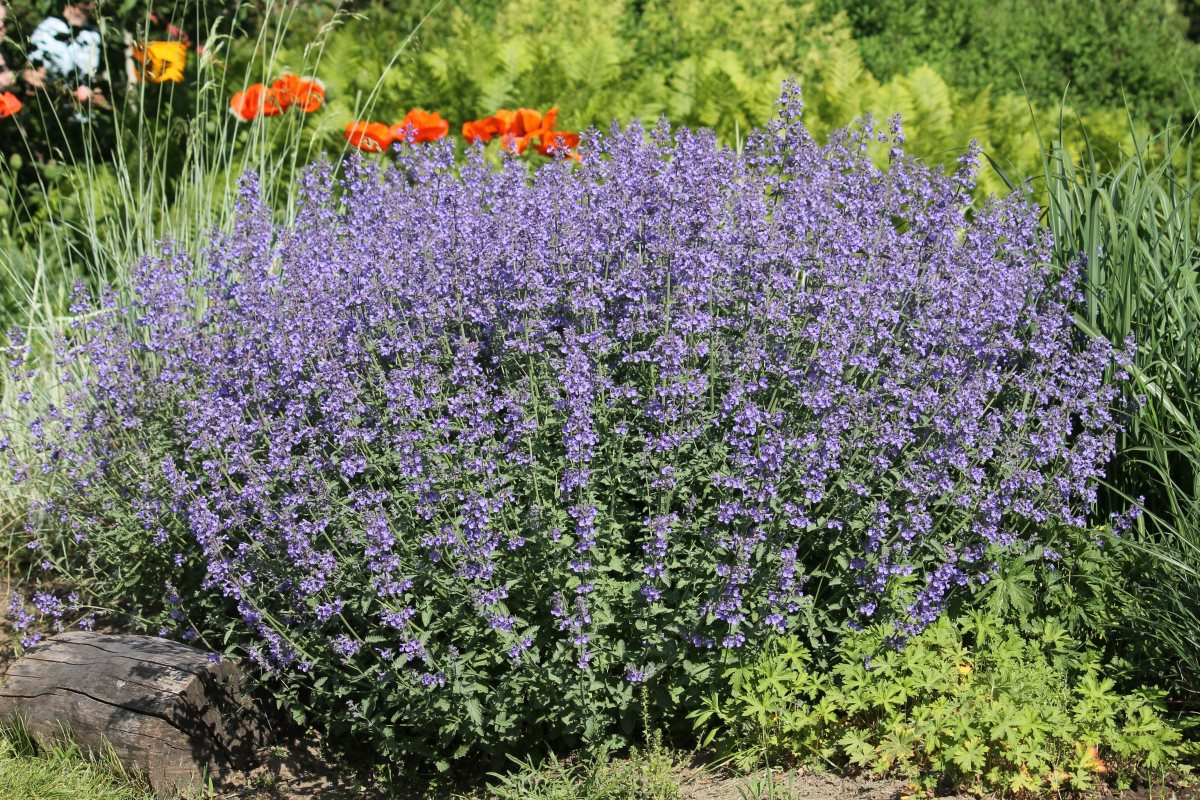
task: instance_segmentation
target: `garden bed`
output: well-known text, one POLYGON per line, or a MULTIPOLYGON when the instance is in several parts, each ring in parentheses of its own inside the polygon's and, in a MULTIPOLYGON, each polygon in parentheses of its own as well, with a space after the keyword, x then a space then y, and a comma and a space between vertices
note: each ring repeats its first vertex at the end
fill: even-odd
MULTIPOLYGON (((400 147, 395 170, 364 161, 314 166, 301 181, 295 219, 279 225, 255 175, 242 179, 235 223, 198 262, 179 244, 162 244, 130 273, 131 300, 81 291, 72 311, 87 318, 58 347, 70 369, 66 400, 41 407, 26 390, 11 419, 22 432, 9 461, 14 483, 38 482, 24 543, 49 579, 13 601, 9 616, 20 637, 111 619, 136 619, 139 631, 219 650, 264 677, 260 687, 308 733, 301 743, 270 748, 225 797, 369 797, 347 780, 355 766, 403 796, 413 775, 458 775, 470 787, 505 755, 632 747, 630 760, 530 761, 468 797, 667 798, 930 796, 945 787, 1023 798, 1153 783, 1198 751, 1162 693, 1114 658, 1091 609, 1111 606, 1123 565, 1109 544, 1133 518, 1088 516, 1118 437, 1118 382, 1133 355, 1079 327, 1079 265, 1060 265, 1032 207, 1016 198, 974 205, 976 150, 949 176, 904 155, 902 133, 864 125, 818 146, 801 123, 798 89, 780 99, 781 118, 739 153, 718 148, 710 135, 627 129, 531 176, 513 159, 498 168, 478 148, 461 164, 451 146, 400 147), (761 764, 824 764, 853 773, 903 775, 913 783, 851 780, 807 773, 764 787, 752 777, 761 764), (687 731, 682 738, 750 778, 684 767, 655 733, 687 731), (576 782, 615 777, 623 792, 575 791, 576 782), (891 148, 886 171, 868 157, 880 144, 891 148)), ((37 352, 14 332, 10 368, 20 371, 37 352)), ((413 796, 450 796, 450 789, 420 783, 413 796)))

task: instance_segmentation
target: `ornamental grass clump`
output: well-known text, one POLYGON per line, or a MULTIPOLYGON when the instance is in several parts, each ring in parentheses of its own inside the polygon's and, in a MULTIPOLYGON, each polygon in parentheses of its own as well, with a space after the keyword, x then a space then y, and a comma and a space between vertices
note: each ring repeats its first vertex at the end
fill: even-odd
POLYGON ((40 603, 61 620, 73 602, 120 608, 155 631, 249 656, 279 699, 345 749, 411 764, 495 753, 550 739, 591 742, 635 728, 643 691, 652 715, 680 721, 719 676, 713 666, 788 630, 827 648, 846 625, 891 621, 902 638, 933 622, 956 587, 986 580, 1006 554, 1033 546, 1043 526, 1078 525, 1113 445, 1108 342, 1084 338, 1071 324, 1074 284, 1052 277, 1036 210, 1013 198, 970 206, 976 152, 950 177, 904 156, 898 126, 882 134, 869 121, 818 146, 801 125, 798 92, 787 91, 778 122, 752 138, 743 156, 717 145, 711 133, 631 128, 585 137, 579 164, 563 156, 532 174, 516 158, 492 167, 477 147, 459 167, 445 142, 398 149, 390 166, 351 158, 340 182, 326 163, 306 173, 294 224, 277 225, 247 175, 233 232, 217 237, 201 266, 167 243, 140 265, 128 303, 111 293, 80 304, 56 365, 71 381, 66 402, 34 410, 11 462, 54 489, 33 507, 30 543, 84 598, 40 603), (873 167, 867 148, 891 142, 889 168, 873 167))

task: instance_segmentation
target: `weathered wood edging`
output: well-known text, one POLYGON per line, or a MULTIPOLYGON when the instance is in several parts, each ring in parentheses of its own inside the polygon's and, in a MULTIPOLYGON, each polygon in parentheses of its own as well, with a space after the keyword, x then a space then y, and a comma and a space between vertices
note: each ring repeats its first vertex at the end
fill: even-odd
POLYGON ((110 744, 122 763, 145 774, 158 797, 170 797, 175 789, 202 788, 210 777, 216 785, 250 765, 256 751, 270 741, 269 730, 263 718, 242 695, 242 675, 233 661, 219 661, 194 647, 154 637, 72 631, 59 634, 31 648, 0 677, 0 723, 19 718, 32 735, 39 740, 61 739, 65 734, 83 747, 96 749, 110 744))

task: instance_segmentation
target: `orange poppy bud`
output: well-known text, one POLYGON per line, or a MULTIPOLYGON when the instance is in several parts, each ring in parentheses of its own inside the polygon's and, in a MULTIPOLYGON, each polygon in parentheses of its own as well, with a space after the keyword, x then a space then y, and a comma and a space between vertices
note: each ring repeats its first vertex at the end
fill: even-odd
POLYGON ((133 58, 144 65, 144 71, 138 74, 138 79, 156 83, 170 82, 179 83, 183 81, 187 60, 187 43, 180 41, 159 41, 134 45, 132 52, 133 58))
POLYGON ((10 92, 0 93, 0 120, 16 114, 22 109, 23 104, 15 95, 10 92))
POLYGON ((406 114, 402 121, 391 128, 391 134, 395 140, 408 141, 409 134, 413 136, 412 143, 427 142, 436 140, 445 137, 449 130, 449 123, 436 112, 429 112, 419 109, 413 109, 406 114))
POLYGON ((369 152, 383 152, 390 148, 393 142, 393 136, 388 126, 382 123, 370 122, 356 122, 347 125, 345 136, 346 140, 353 146, 369 152))
POLYGON ((275 93, 263 84, 259 83, 249 87, 243 92, 235 93, 230 104, 230 112, 241 121, 250 121, 256 116, 277 116, 283 113, 283 107, 275 93))
POLYGON ((319 109, 323 104, 325 97, 325 85, 316 78, 298 76, 286 73, 272 84, 271 88, 281 107, 286 110, 289 106, 295 106, 305 113, 310 113, 319 109))

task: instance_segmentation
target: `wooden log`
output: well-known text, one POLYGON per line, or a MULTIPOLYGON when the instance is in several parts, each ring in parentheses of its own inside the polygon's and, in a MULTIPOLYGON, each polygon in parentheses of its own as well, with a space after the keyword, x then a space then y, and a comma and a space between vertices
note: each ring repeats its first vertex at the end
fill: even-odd
POLYGON ((201 789, 209 777, 216 785, 249 766, 257 750, 270 742, 268 725, 242 695, 242 677, 232 661, 212 662, 206 653, 183 644, 147 636, 100 634, 74 630, 59 634, 32 648, 10 665, 0 682, 0 721, 18 718, 38 740, 55 740, 66 735, 82 746, 95 749, 110 743, 123 764, 144 773, 158 797, 170 797, 175 789, 201 789))

